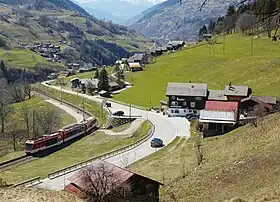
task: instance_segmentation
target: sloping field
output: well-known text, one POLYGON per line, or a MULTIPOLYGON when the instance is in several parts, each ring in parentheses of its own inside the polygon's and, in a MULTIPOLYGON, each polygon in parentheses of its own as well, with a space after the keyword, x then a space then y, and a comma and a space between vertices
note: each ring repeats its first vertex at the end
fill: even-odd
POLYGON ((205 82, 209 84, 209 88, 214 89, 223 89, 225 85, 231 82, 236 85, 248 85, 253 88, 254 93, 260 95, 266 95, 279 96, 280 79, 279 75, 280 71, 280 57, 279 53, 280 49, 279 42, 272 42, 271 39, 263 38, 259 38, 243 37, 235 35, 225 37, 225 49, 223 46, 223 37, 217 37, 217 44, 212 46, 208 45, 199 45, 195 47, 189 47, 176 53, 169 54, 156 58, 156 63, 152 64, 146 66, 145 71, 129 73, 126 75, 126 79, 134 84, 134 87, 127 90, 116 96, 114 99, 147 107, 159 105, 160 100, 166 99, 165 95, 166 87, 168 82, 205 82), (224 55, 223 49, 226 51, 224 55))
POLYGON ((185 144, 183 140, 176 139, 175 142, 162 150, 132 165, 132 169, 160 181, 166 185, 161 189, 161 197, 167 201, 191 202, 194 201, 206 202, 213 201, 217 202, 227 200, 234 198, 241 198, 250 201, 255 201, 254 199, 261 201, 279 201, 280 197, 280 172, 279 168, 280 164, 280 151, 279 147, 280 143, 280 114, 273 114, 261 121, 257 127, 249 125, 237 129, 223 136, 201 139, 197 138, 195 133, 185 144), (195 142, 199 142, 203 156, 203 160, 201 165, 197 167, 196 149, 195 142), (172 149, 175 144, 177 149, 172 149))

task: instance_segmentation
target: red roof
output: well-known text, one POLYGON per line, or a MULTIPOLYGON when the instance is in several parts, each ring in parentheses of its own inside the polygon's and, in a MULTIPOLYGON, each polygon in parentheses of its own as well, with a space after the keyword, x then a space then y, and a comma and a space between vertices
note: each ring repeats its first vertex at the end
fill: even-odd
POLYGON ((71 183, 69 184, 66 186, 65 186, 64 190, 65 190, 71 193, 76 196, 80 196, 82 193, 80 189, 74 184, 71 183))
POLYGON ((205 109, 207 110, 218 111, 238 111, 238 102, 230 102, 214 101, 206 101, 205 109))

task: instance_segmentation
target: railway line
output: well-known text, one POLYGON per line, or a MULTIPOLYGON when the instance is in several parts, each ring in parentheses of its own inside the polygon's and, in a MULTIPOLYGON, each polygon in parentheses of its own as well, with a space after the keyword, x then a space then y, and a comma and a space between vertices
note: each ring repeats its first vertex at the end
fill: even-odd
MULTIPOLYGON (((75 140, 67 142, 63 145, 60 145, 54 148, 51 148, 40 152, 35 155, 29 156, 31 155, 25 155, 0 163, 0 172, 1 172, 13 166, 18 165, 24 164, 32 161, 38 158, 43 157, 49 155, 49 154, 59 150, 62 148, 67 146, 73 142, 75 140)), ((84 111, 83 110, 64 101, 59 100, 55 98, 51 97, 47 94, 43 92, 36 92, 36 95, 39 96, 44 99, 47 100, 53 101, 52 103, 56 102, 57 103, 63 104, 64 106, 72 109, 72 112, 74 111, 81 116, 84 112, 84 117, 87 118, 91 116, 92 115, 88 112, 84 111)), ((70 114, 73 115, 72 113, 70 114)))
POLYGON ((17 165, 18 165, 29 162, 36 159, 36 157, 25 155, 22 156, 14 159, 11 159, 11 160, 0 163, 0 172, 1 172, 7 169, 12 166, 17 165))

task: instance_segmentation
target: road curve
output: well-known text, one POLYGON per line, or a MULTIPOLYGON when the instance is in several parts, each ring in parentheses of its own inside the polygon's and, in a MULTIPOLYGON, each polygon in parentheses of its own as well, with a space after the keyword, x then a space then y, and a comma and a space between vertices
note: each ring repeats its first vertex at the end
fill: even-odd
MULTIPOLYGON (((172 142, 177 135, 177 130, 176 125, 171 120, 162 115, 153 112, 142 110, 135 108, 131 107, 131 109, 127 106, 112 102, 110 103, 112 104, 111 109, 112 111, 123 110, 126 115, 129 115, 129 110, 132 116, 140 116, 145 119, 149 120, 155 126, 155 130, 153 136, 147 141, 143 143, 137 147, 131 150, 107 159, 105 160, 116 165, 123 167, 127 166, 153 153, 162 148, 156 149, 150 147, 150 142, 151 138, 158 137, 162 139, 165 145, 167 145, 172 142)), ((56 190, 62 190, 66 182, 67 185, 67 178, 74 173, 71 173, 64 176, 59 177, 55 179, 51 180, 48 178, 43 180, 39 187, 56 190)), ((102 103, 102 99, 95 96, 84 95, 87 99, 102 103)), ((61 90, 59 87, 47 85, 48 81, 41 84, 59 90, 61 90)), ((73 91, 65 89, 61 89, 67 93, 76 95, 77 93, 73 91)), ((189 135, 189 131, 185 131, 187 137, 189 135)), ((81 93, 79 96, 83 96, 81 93)))

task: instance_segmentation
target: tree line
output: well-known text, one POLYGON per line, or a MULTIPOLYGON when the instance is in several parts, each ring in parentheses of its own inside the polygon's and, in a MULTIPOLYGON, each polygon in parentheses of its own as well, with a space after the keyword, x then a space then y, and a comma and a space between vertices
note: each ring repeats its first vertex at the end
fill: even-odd
POLYGON ((40 109, 34 109, 34 106, 28 105, 25 101, 32 98, 32 90, 29 78, 27 73, 23 76, 14 75, 13 71, 9 71, 4 64, 2 60, 0 63, 0 130, 0 139, 4 140, 8 139, 12 142, 14 150, 17 149, 16 145, 19 140, 25 140, 31 137, 38 137, 39 134, 50 133, 60 122, 57 113, 52 109, 43 108, 39 110, 40 109), (22 102, 20 109, 17 108, 15 109, 12 104, 22 102), (20 120, 14 120, 13 114, 18 114, 20 120), (19 122, 23 122, 25 126, 23 130, 19 125, 19 122))
POLYGON ((267 33, 268 38, 272 37, 275 41, 277 36, 279 26, 280 12, 280 0, 264 0, 246 1, 246 0, 236 5, 230 5, 227 10, 226 14, 224 16, 220 16, 215 20, 210 20, 209 25, 203 25, 199 30, 198 36, 202 39, 204 34, 210 33, 211 34, 230 34, 234 33, 238 31, 243 34, 247 34, 249 35, 261 33, 267 33))

